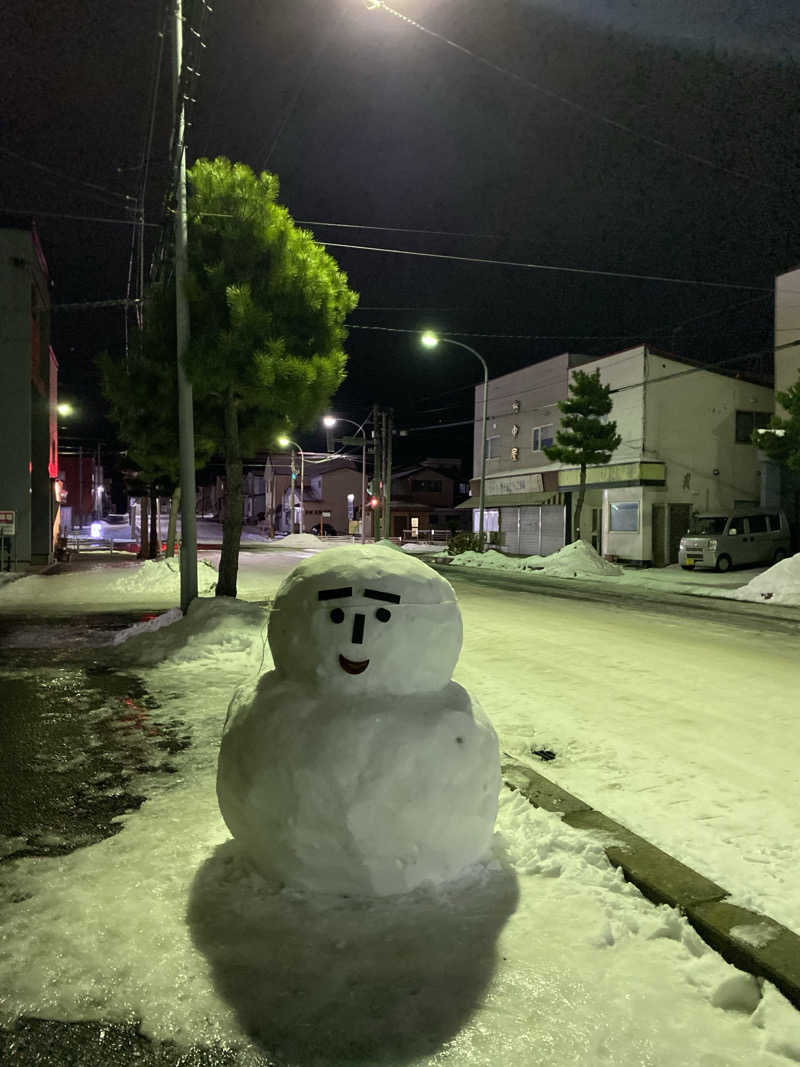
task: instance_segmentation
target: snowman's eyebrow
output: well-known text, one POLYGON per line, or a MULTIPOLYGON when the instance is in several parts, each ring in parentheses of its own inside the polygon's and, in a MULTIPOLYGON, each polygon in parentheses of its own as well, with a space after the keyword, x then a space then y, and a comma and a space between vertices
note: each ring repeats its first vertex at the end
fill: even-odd
POLYGON ((364 596, 368 598, 395 603, 400 603, 401 598, 400 595, 391 593, 378 591, 369 589, 364 589, 364 596))
POLYGON ((352 595, 352 586, 318 591, 318 601, 326 600, 336 598, 348 597, 352 595))

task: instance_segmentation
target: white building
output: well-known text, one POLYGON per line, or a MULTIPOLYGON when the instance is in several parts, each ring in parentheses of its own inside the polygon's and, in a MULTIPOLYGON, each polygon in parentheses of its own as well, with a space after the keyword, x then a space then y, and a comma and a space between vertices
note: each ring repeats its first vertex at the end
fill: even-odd
MULTIPOLYGON (((773 390, 692 365, 644 345, 598 359, 566 353, 489 382, 486 479, 486 529, 495 532, 502 550, 515 554, 550 553, 572 539, 580 468, 548 461, 542 449, 553 441, 561 420, 557 402, 567 397, 569 380, 577 369, 590 374, 599 369, 601 383, 610 385, 613 407, 609 420, 615 420, 622 442, 607 464, 588 468, 586 496, 581 526, 584 538, 606 557, 658 567, 677 560, 678 543, 693 513, 761 502, 758 454, 749 441, 754 427, 766 424, 773 409, 773 390)), ((476 388, 475 470, 480 470, 480 424, 482 386, 476 388)), ((477 530, 479 480, 473 479, 471 501, 477 530)))

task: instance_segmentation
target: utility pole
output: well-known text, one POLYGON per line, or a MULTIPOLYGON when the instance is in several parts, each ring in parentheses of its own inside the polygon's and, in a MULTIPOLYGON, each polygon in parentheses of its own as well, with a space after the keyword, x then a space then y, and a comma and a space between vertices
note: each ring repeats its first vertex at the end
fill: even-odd
POLYGON ((179 445, 181 504, 181 540, 180 563, 181 585, 181 609, 185 614, 189 605, 197 596, 196 490, 192 387, 185 373, 183 359, 190 337, 189 309, 186 288, 188 269, 188 233, 186 183, 186 150, 184 136, 185 117, 182 85, 183 21, 181 0, 175 0, 173 35, 173 107, 177 117, 177 170, 175 220, 175 256, 177 367, 179 422, 179 445))
POLYGON ((388 412, 383 413, 384 446, 384 493, 383 516, 383 529, 385 537, 391 538, 391 478, 392 456, 392 431, 393 417, 392 408, 388 412))
POLYGON ((378 500, 378 505, 372 511, 372 533, 374 542, 380 540, 381 534, 381 502, 383 481, 382 414, 378 409, 377 405, 373 405, 373 431, 374 449, 373 472, 373 492, 378 500))

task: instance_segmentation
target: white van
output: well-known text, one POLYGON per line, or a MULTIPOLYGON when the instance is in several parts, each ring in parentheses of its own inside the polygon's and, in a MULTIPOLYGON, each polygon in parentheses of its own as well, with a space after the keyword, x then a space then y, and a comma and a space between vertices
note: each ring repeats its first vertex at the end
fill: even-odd
POLYGON ((689 529, 679 544, 679 564, 686 570, 708 567, 724 572, 735 566, 770 565, 788 556, 792 550, 788 521, 782 511, 766 511, 750 508, 727 513, 723 511, 694 515, 689 529))

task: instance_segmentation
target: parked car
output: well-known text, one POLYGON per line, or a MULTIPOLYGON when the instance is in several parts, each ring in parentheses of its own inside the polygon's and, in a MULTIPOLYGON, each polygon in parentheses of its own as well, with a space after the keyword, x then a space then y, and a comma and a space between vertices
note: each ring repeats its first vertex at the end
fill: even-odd
POLYGON ((318 536, 336 536, 337 532, 335 528, 330 523, 318 523, 311 527, 311 533, 318 536))
POLYGON ((735 566, 755 566, 777 562, 791 554, 791 541, 787 518, 782 511, 764 511, 757 509, 739 509, 728 513, 722 511, 694 516, 687 534, 681 539, 679 549, 679 563, 683 569, 712 568, 724 572, 735 566))

